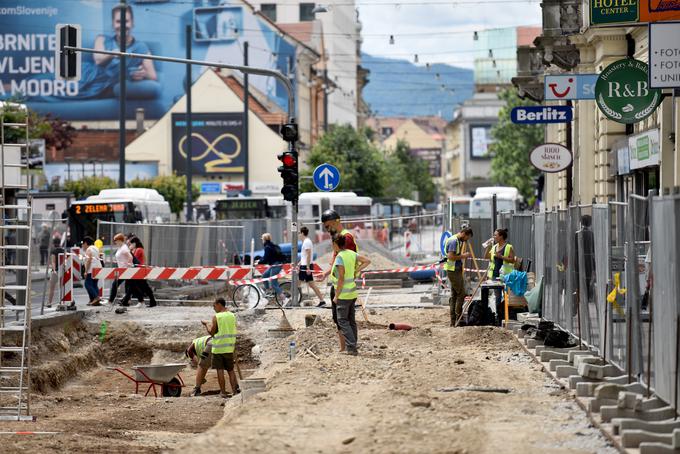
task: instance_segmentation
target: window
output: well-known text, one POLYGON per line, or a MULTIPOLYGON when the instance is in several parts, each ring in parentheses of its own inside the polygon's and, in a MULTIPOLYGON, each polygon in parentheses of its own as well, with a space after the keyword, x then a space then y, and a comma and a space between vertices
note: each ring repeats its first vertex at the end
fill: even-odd
POLYGON ((393 133, 393 128, 391 127, 382 127, 381 129, 381 133, 382 137, 386 137, 384 138, 391 136, 393 133))
POLYGON ((315 3, 300 3, 299 7, 300 17, 299 21, 313 21, 315 18, 313 11, 315 7, 315 3))
POLYGON ((269 3, 267 4, 261 4, 260 8, 262 15, 274 22, 276 22, 277 18, 277 13, 276 4, 269 3))
POLYGON ((491 126, 483 125, 470 126, 471 145, 470 143, 471 158, 476 159, 487 159, 493 156, 489 151, 489 147, 493 142, 491 135, 491 126))

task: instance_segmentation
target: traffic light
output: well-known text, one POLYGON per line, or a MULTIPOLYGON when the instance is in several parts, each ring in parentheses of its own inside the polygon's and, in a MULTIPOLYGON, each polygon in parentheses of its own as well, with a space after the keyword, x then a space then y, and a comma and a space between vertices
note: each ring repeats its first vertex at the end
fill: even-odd
POLYGON ((281 125, 280 130, 281 135, 284 141, 291 143, 293 143, 299 139, 298 130, 298 125, 295 123, 289 123, 281 125))
POLYGON ((278 167, 278 170, 283 180, 283 186, 280 192, 283 194, 284 200, 292 202, 293 204, 297 203, 298 195, 298 171, 297 152, 293 151, 287 151, 278 155, 278 159, 282 162, 283 165, 278 167))
POLYGON ((81 47, 81 30, 79 25, 59 24, 56 27, 55 69, 56 79, 76 81, 80 79, 81 73, 81 53, 71 50, 65 50, 64 46, 77 47, 81 47))

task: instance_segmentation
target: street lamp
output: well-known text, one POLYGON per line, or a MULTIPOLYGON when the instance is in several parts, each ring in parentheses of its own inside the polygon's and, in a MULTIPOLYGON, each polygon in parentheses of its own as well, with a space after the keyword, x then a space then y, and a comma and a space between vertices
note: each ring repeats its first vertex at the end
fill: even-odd
POLYGON ((312 11, 313 14, 320 13, 324 13, 329 12, 330 7, 323 5, 319 4, 314 7, 312 11))

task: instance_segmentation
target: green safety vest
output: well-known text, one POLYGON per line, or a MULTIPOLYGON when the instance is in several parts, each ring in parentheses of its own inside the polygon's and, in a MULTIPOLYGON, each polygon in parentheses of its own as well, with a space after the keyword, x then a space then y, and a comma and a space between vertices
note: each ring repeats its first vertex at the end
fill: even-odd
POLYGON ((210 343, 211 336, 202 336, 204 337, 197 338, 193 340, 193 343, 197 357, 201 358, 206 348, 211 342, 210 343))
MULTIPOLYGON (((358 294, 354 278, 355 276, 355 270, 357 259, 357 253, 350 250, 342 250, 336 255, 342 259, 345 272, 344 274, 343 287, 341 293, 337 295, 338 299, 349 300, 358 298, 358 294)), ((331 276, 330 278, 333 285, 337 287, 338 277, 338 272, 334 261, 331 272, 331 276)))
POLYGON ((356 241, 356 239, 350 231, 346 229, 344 229, 339 233, 344 236, 349 234, 352 238, 356 247, 356 251, 353 251, 358 253, 358 245, 356 241))
MULTIPOLYGON (((456 261, 452 261, 448 259, 448 250, 449 242, 453 241, 454 239, 458 239, 458 234, 455 234, 447 239, 445 243, 445 251, 447 256, 447 260, 444 266, 445 271, 456 271, 456 261)), ((460 255, 464 241, 458 241, 456 247, 456 251, 455 249, 454 255, 460 255)), ((462 259, 461 262, 462 264, 462 259)))
POLYGON ((235 350, 237 329, 236 331, 236 318, 234 314, 228 311, 215 313, 218 327, 217 333, 212 337, 212 353, 216 354, 231 353, 235 350))
MULTIPOLYGON (((495 262, 494 257, 496 253, 497 247, 496 243, 491 247, 490 256, 490 264, 488 272, 488 278, 491 279, 493 275, 495 268, 495 262)), ((510 274, 513 270, 513 264, 507 263, 504 261, 500 271, 499 275, 506 275, 510 274)), ((512 248, 512 244, 506 243, 502 255, 504 258, 508 257, 512 248)))

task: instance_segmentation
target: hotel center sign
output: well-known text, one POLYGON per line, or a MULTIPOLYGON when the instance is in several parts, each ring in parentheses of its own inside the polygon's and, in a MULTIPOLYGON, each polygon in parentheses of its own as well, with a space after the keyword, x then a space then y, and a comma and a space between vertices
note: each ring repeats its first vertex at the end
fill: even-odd
POLYGON ((680 20, 680 0, 590 0, 589 5, 590 21, 590 25, 607 25, 633 23, 650 23, 662 21, 676 20, 680 20))

